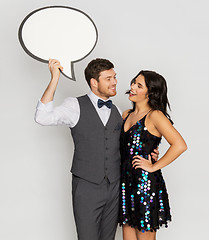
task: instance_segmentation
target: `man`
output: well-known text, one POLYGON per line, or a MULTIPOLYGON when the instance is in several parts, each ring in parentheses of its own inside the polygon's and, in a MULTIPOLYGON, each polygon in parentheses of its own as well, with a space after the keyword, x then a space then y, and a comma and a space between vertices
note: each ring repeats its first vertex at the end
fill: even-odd
MULTIPOLYGON (((78 237, 79 240, 114 240, 118 220, 119 200, 120 170, 120 163, 119 140, 122 123, 122 118, 119 110, 112 102, 109 98, 116 95, 116 86, 117 82, 116 75, 113 64, 109 61, 105 59, 96 59, 91 61, 85 69, 85 78, 91 90, 89 94, 76 98, 67 98, 60 106, 53 108, 53 102, 54 95, 60 76, 60 70, 64 70, 57 59, 49 59, 49 67, 51 74, 51 80, 47 88, 38 104, 35 116, 35 121, 42 125, 54 125, 65 124, 70 127, 75 146, 74 154, 71 172, 72 172, 72 187, 73 207, 78 237)), ((156 153, 154 157, 156 160, 156 153)))
POLYGON ((96 59, 90 62, 85 70, 85 77, 91 89, 90 94, 76 98, 68 98, 59 106, 53 109, 53 99, 60 75, 60 70, 64 70, 58 60, 49 59, 49 67, 51 74, 51 80, 47 88, 38 104, 35 119, 40 125, 52 125, 65 124, 70 127, 75 146, 75 149, 72 166, 72 184, 73 206, 75 220, 77 229, 78 239, 83 240, 114 240, 117 225, 119 204, 120 162, 119 143, 120 131, 122 124, 122 117, 117 107, 108 98, 116 95, 116 86, 117 82, 116 75, 113 64, 109 61, 104 59, 96 59))

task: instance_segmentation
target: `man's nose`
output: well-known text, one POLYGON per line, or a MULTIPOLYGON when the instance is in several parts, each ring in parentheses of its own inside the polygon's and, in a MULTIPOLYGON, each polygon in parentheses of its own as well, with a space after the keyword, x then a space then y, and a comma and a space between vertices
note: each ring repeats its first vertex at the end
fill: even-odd
POLYGON ((115 84, 116 86, 117 82, 117 79, 114 78, 113 80, 113 84, 115 84))

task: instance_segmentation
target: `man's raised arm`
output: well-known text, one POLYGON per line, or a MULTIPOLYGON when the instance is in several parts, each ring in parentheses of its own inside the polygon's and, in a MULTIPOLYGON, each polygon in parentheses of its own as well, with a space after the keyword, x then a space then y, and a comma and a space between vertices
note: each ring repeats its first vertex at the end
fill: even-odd
POLYGON ((60 70, 62 71, 63 69, 58 60, 53 59, 49 59, 49 69, 51 73, 51 80, 42 97, 39 101, 36 110, 35 117, 35 121, 40 124, 45 126, 52 125, 62 125, 64 124, 70 126, 68 127, 72 127, 76 125, 78 121, 80 114, 80 110, 77 98, 70 98, 65 99, 63 103, 59 106, 54 108, 53 106, 53 102, 54 96, 56 90, 60 75, 60 70))
POLYGON ((42 103, 46 104, 52 101, 53 101, 54 95, 56 90, 60 75, 60 70, 63 70, 63 67, 61 66, 59 61, 54 59, 49 59, 49 64, 48 64, 50 72, 51 72, 51 80, 42 97, 41 100, 42 103))

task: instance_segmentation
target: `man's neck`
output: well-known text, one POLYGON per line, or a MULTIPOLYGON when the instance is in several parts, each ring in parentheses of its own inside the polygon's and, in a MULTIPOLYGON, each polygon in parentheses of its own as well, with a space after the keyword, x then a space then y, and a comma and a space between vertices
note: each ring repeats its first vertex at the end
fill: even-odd
POLYGON ((102 95, 98 92, 93 91, 91 90, 92 93, 99 98, 106 101, 107 100, 110 98, 102 95))

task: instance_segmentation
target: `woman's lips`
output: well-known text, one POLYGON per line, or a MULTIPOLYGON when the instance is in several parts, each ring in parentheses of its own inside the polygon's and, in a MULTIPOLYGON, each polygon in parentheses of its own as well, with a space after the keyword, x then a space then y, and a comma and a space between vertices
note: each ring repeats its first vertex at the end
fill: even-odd
POLYGON ((131 89, 129 95, 130 96, 135 96, 136 95, 131 89))

